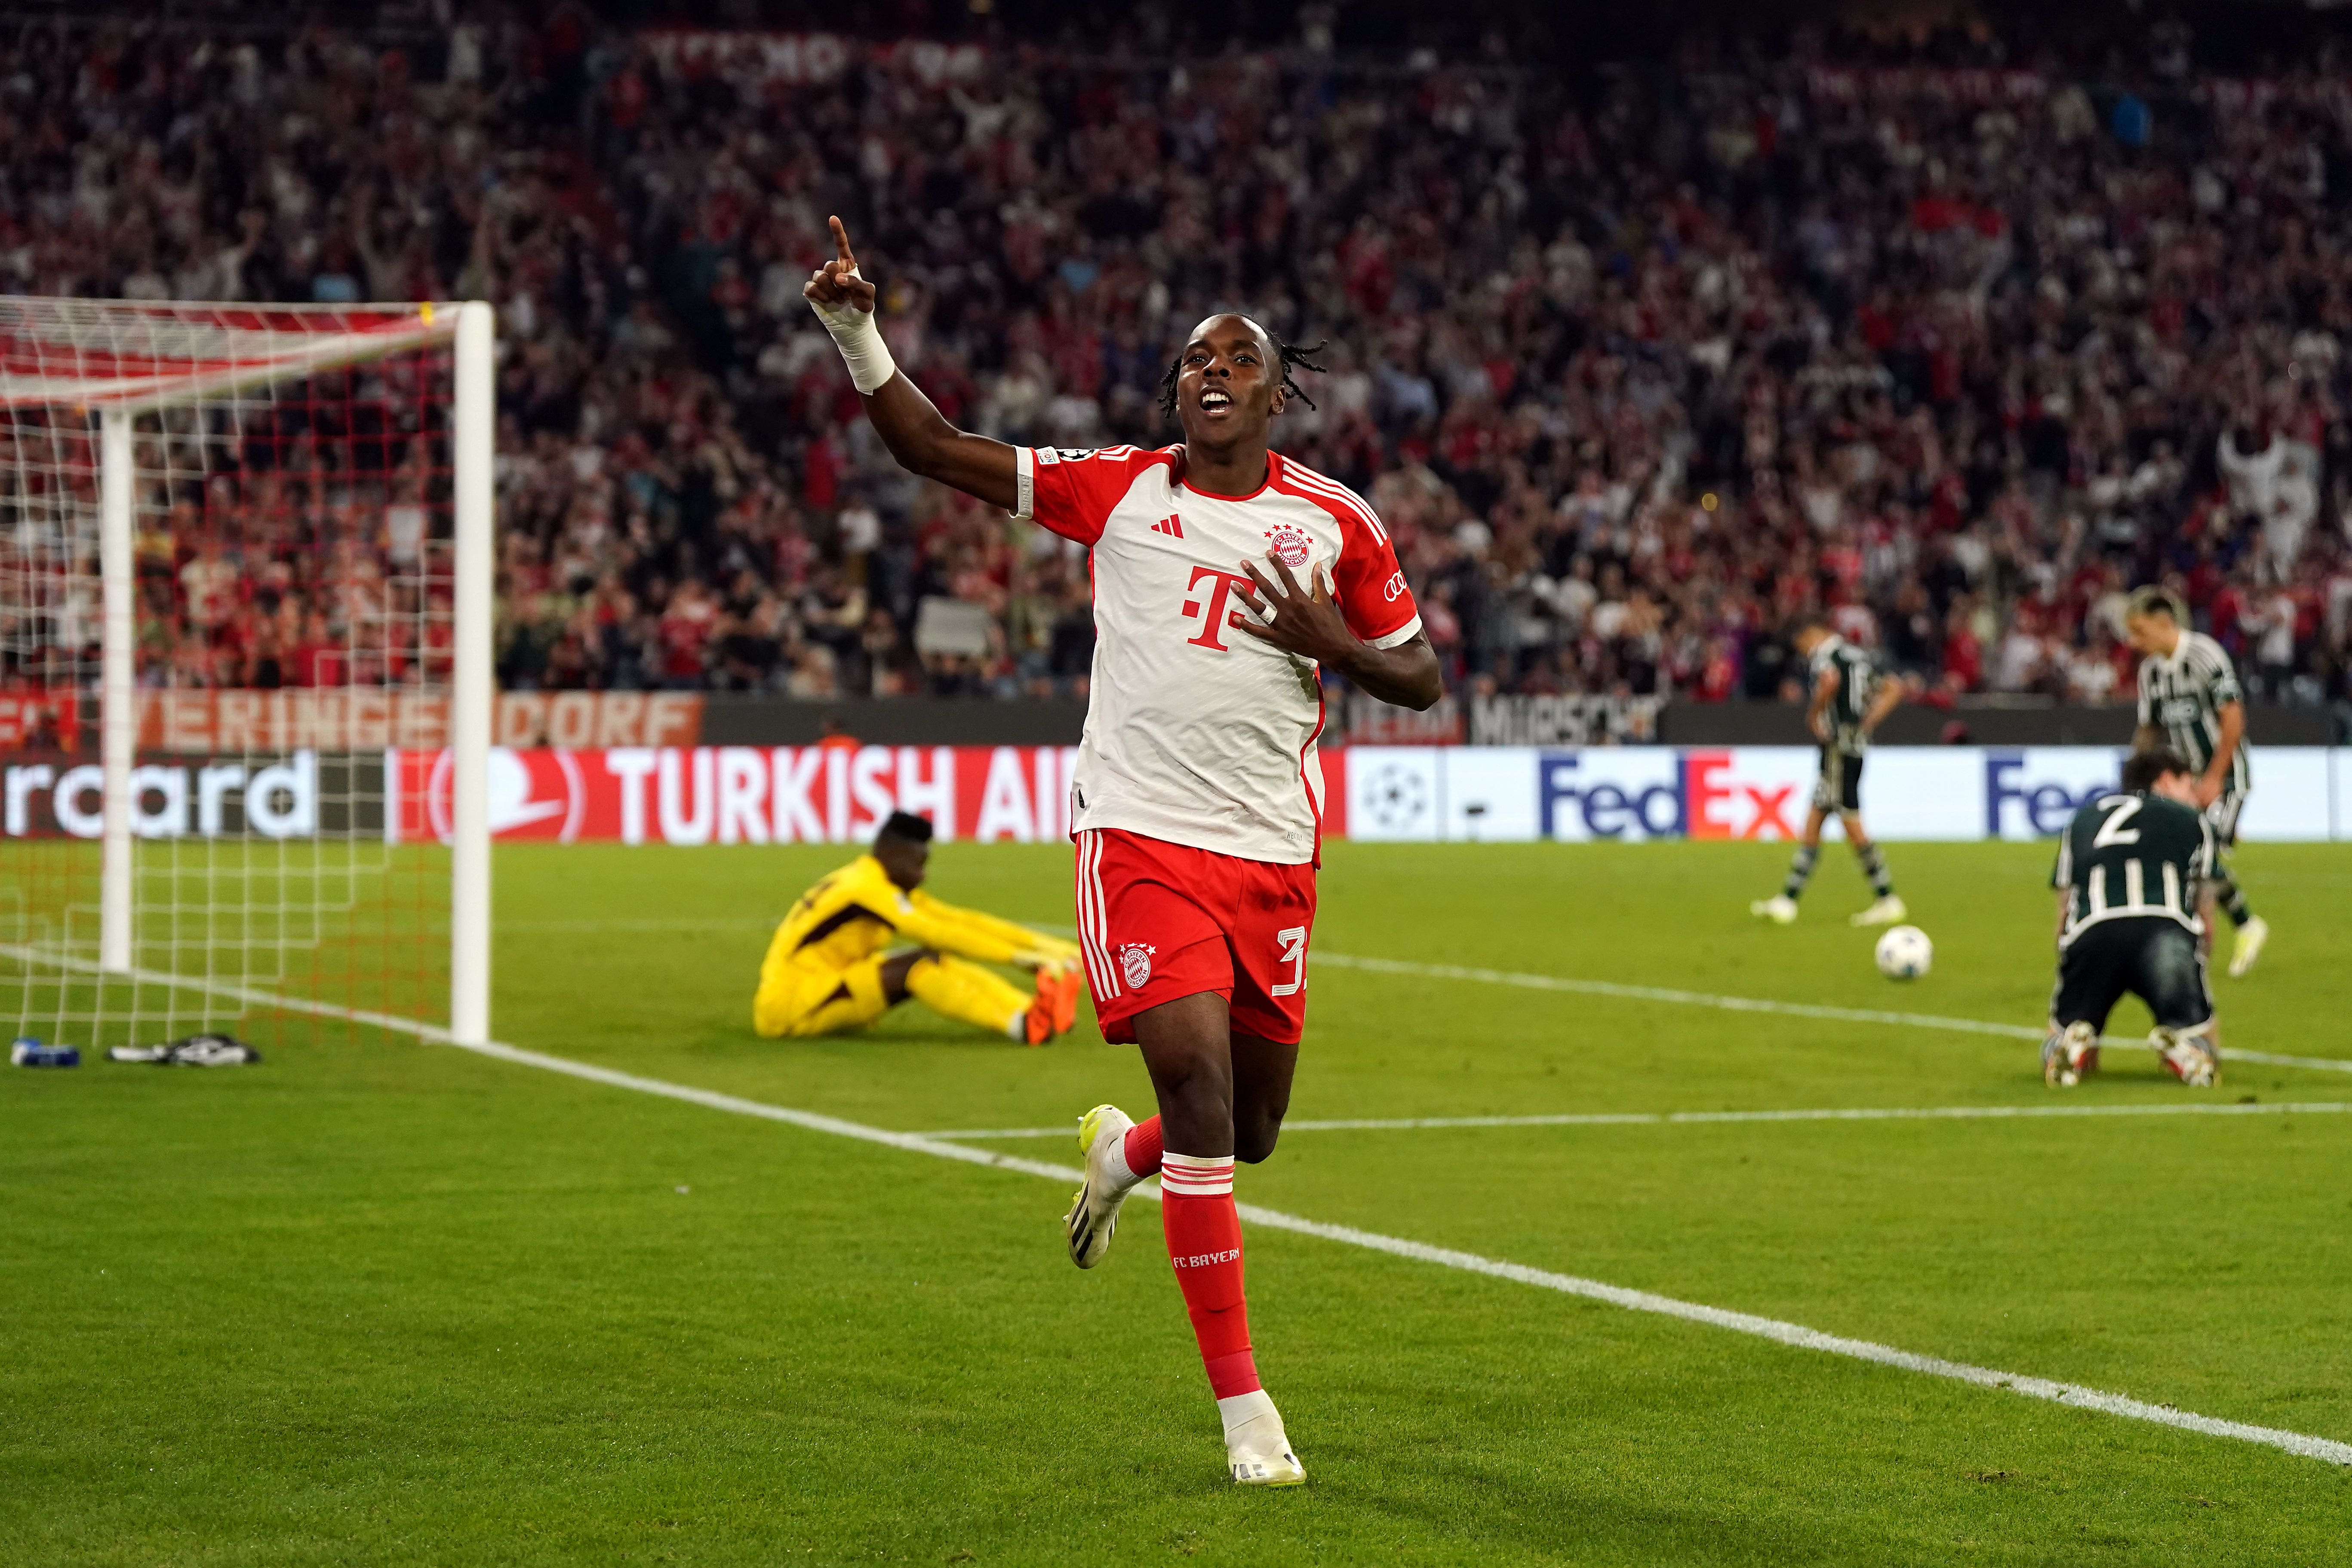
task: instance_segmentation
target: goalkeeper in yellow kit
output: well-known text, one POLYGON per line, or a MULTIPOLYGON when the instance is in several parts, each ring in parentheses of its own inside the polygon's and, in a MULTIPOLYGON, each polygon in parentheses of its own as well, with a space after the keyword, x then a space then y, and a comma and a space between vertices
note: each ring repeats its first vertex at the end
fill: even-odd
POLYGON ((771 940, 753 1003, 754 1027, 762 1037, 806 1037, 841 1033, 870 1024, 910 995, 940 1014, 1035 1047, 1073 1027, 1079 988, 1076 945, 985 914, 944 904, 918 890, 926 872, 933 826, 924 818, 895 812, 879 830, 869 853, 818 881, 796 901, 771 940), (969 959, 1034 970, 1035 993, 1029 995, 969 959), (905 941, 919 945, 886 957, 885 949, 905 941))

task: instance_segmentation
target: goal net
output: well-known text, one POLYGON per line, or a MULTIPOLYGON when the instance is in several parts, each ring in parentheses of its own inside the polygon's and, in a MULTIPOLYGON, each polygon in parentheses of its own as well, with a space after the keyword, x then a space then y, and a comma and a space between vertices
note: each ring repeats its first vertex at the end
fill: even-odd
POLYGON ((0 298, 0 1012, 14 1012, 15 1034, 96 1052, 217 1030, 276 1040, 376 1028, 478 1041, 488 1028, 488 837, 482 799, 490 711, 492 351, 490 310, 483 305, 328 308, 0 298), (421 770, 450 793, 422 817, 452 825, 446 842, 401 842, 400 752, 445 752, 449 765, 421 770))

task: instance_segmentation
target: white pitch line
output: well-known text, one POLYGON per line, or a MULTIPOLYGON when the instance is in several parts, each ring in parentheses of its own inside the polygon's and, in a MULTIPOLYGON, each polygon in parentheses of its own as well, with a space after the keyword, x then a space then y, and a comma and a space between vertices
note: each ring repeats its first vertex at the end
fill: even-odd
MULTIPOLYGON (((1341 1226, 1330 1225, 1244 1203, 1238 1212, 1248 1223, 1745 1334, 1788 1345, 2181 1429, 2265 1446, 2340 1466, 2352 1467, 2352 1443, 2217 1418, 2055 1380, 2014 1374, 1811 1329, 1799 1324, 1696 1303, 1341 1226)), ((836 1118, 753 1101, 492 1042, 461 1049, 590 1081, 916 1153, 1072 1183, 1084 1179, 1079 1170, 1006 1156, 918 1134, 891 1131, 836 1118)), ((1154 1201, 1160 1194, 1147 1184, 1135 1194, 1154 1201)))
MULTIPOLYGON (((1413 977, 1465 981, 1538 990, 1734 1011, 1978 1034, 2040 1042, 2047 1036, 2044 1029, 2032 1026, 1878 1009, 1864 1009, 1727 995, 1610 982, 1331 953, 1311 953, 1313 961, 1334 967, 1413 977)), ((2352 1073, 2352 1059, 2290 1056, 2224 1047, 2221 1060, 2352 1073)), ((2107 1037, 2102 1042, 2107 1048, 2154 1049, 2146 1039, 2107 1037)))
MULTIPOLYGON (((1758 1337, 1779 1343, 2214 1436, 2243 1441, 2352 1468, 2352 1443, 2216 1418, 2067 1383, 2006 1373, 1813 1330, 1795 1323, 1713 1307, 1341 1226, 1329 1225, 1252 1205, 1239 1205, 1241 1217, 1255 1225, 1758 1337)), ((841 1119, 640 1076, 498 1042, 461 1044, 441 1027, 399 1017, 285 998, 185 976, 162 975, 159 980, 322 1016, 340 1016, 508 1062, 592 1082, 915 1153, 1065 1182, 1083 1180, 1079 1170, 1013 1157, 919 1134, 887 1131, 841 1119)), ((29 950, 0 943, 0 952, 26 960, 50 958, 29 950)), ((1156 1201, 1159 1192, 1147 1184, 1134 1195, 1156 1201)))
POLYGON ((1347 1227, 1306 1221, 1242 1204, 1240 1213, 1250 1222, 1409 1258, 1770 1340, 1779 1343, 2151 1423, 2267 1446, 2341 1466, 2352 1466, 2352 1444, 2211 1417, 2054 1380, 2022 1376, 1819 1331, 1782 1321, 1720 1309, 1347 1227))
MULTIPOLYGON (((2033 1026, 1881 1009, 1864 1009, 1709 994, 1681 989, 1324 952, 1311 952, 1315 963, 1370 973, 1462 981, 1680 1005, 1985 1035, 2040 1042, 2047 1031, 2033 1026)), ((769 928, 772 921, 747 916, 739 920, 598 920, 499 922, 499 931, 520 933, 712 932, 769 928)), ((2223 1060, 2352 1073, 2352 1059, 2310 1058, 2228 1048, 2223 1060)), ((2109 1049, 2153 1050, 2146 1039, 2107 1037, 2101 1043, 2109 1049)), ((1075 928, 1047 923, 1036 928, 1073 935, 1075 928)))
MULTIPOLYGON (((1711 994, 1680 989, 1311 951, 1309 957, 1317 963, 1370 973, 1507 985, 1520 988, 1733 1011, 1985 1035, 2041 1042, 2047 1030, 2029 1026, 1878 1009, 1864 1009, 1711 994)), ((2308 1058, 2231 1048, 2221 1051, 2222 1060, 2352 1073, 2352 1059, 2308 1058)), ((2155 1048, 2148 1040, 2108 1036, 2101 1040, 2105 1048, 2150 1051, 2155 1048)), ((1069 927, 1048 928, 1067 933, 1069 927)))
MULTIPOLYGON (((1527 1114, 1428 1118, 1285 1121, 1284 1132, 1419 1131, 1465 1129, 1906 1121, 1954 1121, 2192 1115, 2221 1116, 2302 1113, 2352 1113, 2352 1101, 2147 1104, 1798 1109, 1727 1111, 1527 1114)), ((1061 1127, 940 1130, 923 1134, 933 1139, 990 1141, 1073 1137, 1071 1126, 1061 1127)))
POLYGON ((23 944, 0 943, 0 956, 109 979, 134 980, 143 984, 199 992, 248 1005, 349 1021, 449 1044, 446 1032, 404 1016, 368 1010, 358 1010, 223 981, 139 967, 110 972, 95 962, 23 944))

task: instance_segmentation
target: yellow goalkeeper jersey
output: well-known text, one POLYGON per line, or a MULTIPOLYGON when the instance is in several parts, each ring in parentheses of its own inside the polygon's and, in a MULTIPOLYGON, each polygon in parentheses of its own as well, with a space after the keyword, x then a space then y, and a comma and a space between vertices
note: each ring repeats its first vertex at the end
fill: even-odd
POLYGON ((839 972, 897 942, 907 942, 982 962, 1036 966, 1063 961, 1076 951, 1074 945, 992 916, 944 903, 918 889, 910 893, 892 883, 879 860, 867 854, 819 880, 801 896, 776 930, 762 965, 763 983, 786 967, 839 972))

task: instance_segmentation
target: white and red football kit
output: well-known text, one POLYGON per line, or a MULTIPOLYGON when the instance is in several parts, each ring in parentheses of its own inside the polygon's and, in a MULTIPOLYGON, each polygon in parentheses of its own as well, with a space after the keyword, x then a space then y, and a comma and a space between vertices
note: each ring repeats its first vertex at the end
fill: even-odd
POLYGON ((1324 783, 1315 743, 1325 716, 1316 665, 1245 632, 1241 563, 1278 556, 1304 589, 1323 579, 1354 636, 1382 649, 1409 641, 1422 625, 1390 540, 1370 506, 1343 485, 1270 452, 1266 480, 1250 496, 1220 496, 1188 485, 1181 445, 1153 451, 1123 447, 1087 452, 1019 448, 1016 515, 1090 547, 1097 629, 1089 710, 1073 782, 1071 825, 1080 843, 1078 918, 1091 989, 1108 1039, 1133 1040, 1133 1015, 1175 997, 1213 989, 1229 997, 1238 1030, 1291 1043, 1300 1037, 1324 783))

